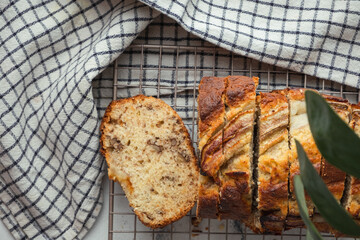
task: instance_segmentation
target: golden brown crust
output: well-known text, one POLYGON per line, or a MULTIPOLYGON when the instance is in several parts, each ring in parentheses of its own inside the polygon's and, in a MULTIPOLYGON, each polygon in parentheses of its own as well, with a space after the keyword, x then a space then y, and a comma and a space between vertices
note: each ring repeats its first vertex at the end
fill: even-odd
POLYGON ((222 96, 225 90, 225 83, 224 78, 212 77, 204 77, 201 81, 199 87, 199 95, 198 99, 199 107, 199 116, 203 124, 207 125, 211 125, 213 120, 214 119, 218 118, 218 112, 222 112, 224 108, 224 104, 222 98, 222 96))
POLYGON ((221 170, 220 179, 221 184, 220 191, 220 196, 219 215, 222 220, 228 218, 233 219, 237 219, 246 222, 251 215, 252 199, 252 173, 250 169, 251 164, 249 155, 244 153, 247 151, 245 147, 245 151, 229 160, 230 162, 221 170))
POLYGON ((355 130, 355 131, 359 136, 360 132, 360 128, 359 130, 360 122, 360 103, 356 104, 352 104, 351 106, 352 112, 352 119, 350 125, 351 128, 355 130))
POLYGON ((247 110, 247 106, 249 106, 249 102, 253 102, 255 97, 255 93, 259 80, 256 76, 251 78, 246 76, 227 76, 226 80, 225 103, 228 109, 226 115, 228 122, 234 117, 241 111, 247 110))
POLYGON ((290 88, 286 90, 286 93, 289 100, 299 100, 303 101, 304 99, 305 94, 305 90, 306 90, 308 89, 300 88, 290 88))
POLYGON ((314 89, 304 88, 288 88, 281 90, 276 90, 280 92, 281 92, 286 95, 289 100, 295 100, 304 101, 305 99, 305 92, 308 91, 312 91, 318 93, 318 91, 314 89))
POLYGON ((355 218, 360 219, 360 180, 356 178, 352 177, 351 182, 350 191, 350 195, 349 200, 346 206, 347 211, 355 218))
MULTIPOLYGON (((306 117, 304 124, 298 129, 294 129, 290 134, 292 138, 296 138, 303 146, 310 160, 317 168, 319 172, 319 168, 320 170, 321 157, 320 153, 317 148, 314 140, 311 136, 311 134, 308 123, 306 117), (293 132, 297 135, 292 136, 293 132)), ((303 89, 290 89, 288 92, 288 98, 291 103, 291 100, 295 100, 304 103, 304 109, 299 108, 298 112, 293 112, 290 105, 290 117, 291 122, 291 116, 295 117, 294 116, 304 113, 306 114, 305 101, 305 91, 310 89, 303 89)), ((292 151, 295 153, 295 157, 297 159, 296 148, 292 147, 292 151)), ((292 122, 289 123, 292 125, 292 122)), ((294 145, 294 142, 291 143, 294 145)), ((314 91, 316 90, 311 90, 314 91)), ((290 128, 291 130, 291 125, 290 128)))
MULTIPOLYGON (((299 211, 295 197, 293 181, 294 176, 300 173, 299 163, 297 159, 297 153, 294 139, 296 139, 300 142, 317 172, 320 173, 321 163, 321 155, 317 148, 314 140, 312 137, 307 118, 305 102, 305 90, 317 91, 310 89, 305 89, 301 88, 299 89, 288 89, 286 92, 289 100, 290 110, 290 147, 291 152, 289 157, 290 169, 290 186, 289 190, 290 195, 289 200, 289 211, 286 223, 286 229, 303 226, 299 213, 299 211)), ((312 216, 314 206, 309 196, 306 194, 306 199, 309 212, 309 215, 312 216)))
POLYGON ((211 77, 203 77, 199 85, 198 106, 199 120, 198 124, 199 130, 199 147, 200 151, 201 151, 210 138, 220 130, 221 132, 221 127, 224 123, 225 110, 224 97, 223 97, 226 85, 225 78, 211 77))
POLYGON ((326 161, 325 159, 322 163, 321 170, 321 175, 323 180, 327 186, 330 191, 339 202, 341 198, 342 197, 345 185, 345 183, 346 173, 340 170, 326 161))
POLYGON ((287 105, 288 101, 285 95, 283 95, 274 91, 274 92, 267 93, 265 92, 260 92, 260 97, 261 111, 268 112, 272 109, 276 107, 278 107, 279 104, 286 103, 287 105))
POLYGON ((105 136, 104 132, 105 130, 105 124, 110 122, 110 114, 112 110, 113 105, 117 104, 116 103, 115 101, 112 101, 108 106, 106 109, 100 125, 100 130, 101 134, 100 141, 100 151, 105 158, 106 151, 103 146, 104 146, 105 136))
MULTIPOLYGON (((345 186, 346 173, 335 167, 329 163, 323 158, 322 159, 321 170, 320 170, 322 178, 328 187, 330 191, 338 201, 342 198, 345 186)), ((351 106, 348 101, 339 97, 328 95, 322 95, 337 114, 349 125, 349 121, 351 114, 351 106)), ((327 229, 326 225, 322 224, 321 229, 327 229)))
POLYGON ((332 103, 330 102, 339 103, 343 103, 347 105, 349 104, 349 101, 343 98, 331 95, 325 94, 321 94, 321 96, 325 98, 328 101, 326 102, 332 103))
MULTIPOLYGON (((352 187, 351 192, 352 195, 359 194, 360 192, 360 179, 354 178, 352 178, 352 182, 351 183, 352 187)), ((360 211, 359 209, 358 211, 360 211)))
POLYGON ((219 214, 220 218, 239 219, 246 222, 251 217, 252 197, 252 145, 253 129, 255 113, 255 108, 256 88, 258 84, 258 78, 252 78, 241 76, 229 76, 227 79, 227 87, 225 92, 226 118, 227 121, 223 131, 223 149, 225 157, 223 166, 220 172, 220 180, 221 184, 220 191, 220 195, 219 214))
MULTIPOLYGON (((226 118, 228 122, 222 128, 222 133, 225 139, 222 139, 219 132, 210 139, 204 147, 202 153, 202 168, 208 175, 213 176, 220 186, 219 195, 218 217, 228 219, 240 219, 244 220, 250 217, 251 213, 251 178, 249 152, 249 145, 253 138, 251 138, 254 120, 255 104, 255 89, 258 83, 257 77, 253 79, 246 77, 230 76, 225 79, 226 90, 225 91, 225 104, 227 109, 226 118), (231 159, 232 163, 226 165, 219 175, 220 167, 229 160, 231 159), (235 151, 246 151, 243 156, 232 158, 235 155, 240 153, 235 151), (220 148, 222 153, 228 154, 226 160, 220 153, 220 148), (247 137, 244 141, 244 133, 247 137), (245 166, 242 162, 246 163, 245 166), (220 145, 220 139, 222 144, 220 145)), ((211 194, 212 201, 216 200, 215 194, 211 194)))
POLYGON ((197 205, 196 215, 199 217, 204 218, 209 218, 216 219, 218 216, 219 194, 219 187, 215 183, 210 177, 200 175, 199 186, 199 195, 197 205))
MULTIPOLYGON (((315 168, 318 172, 323 171, 323 178, 333 192, 337 192, 342 194, 344 173, 337 173, 335 168, 325 162, 322 166, 321 156, 312 137, 307 121, 303 122, 306 111, 304 104, 305 89, 286 89, 274 91, 270 93, 260 93, 259 100, 263 111, 271 112, 275 115, 287 108, 280 108, 278 106, 289 101, 296 102, 298 109, 292 113, 296 118, 296 126, 288 134, 286 125, 281 118, 277 119, 268 117, 261 120, 268 123, 267 130, 261 129, 259 136, 260 142, 270 138, 270 142, 265 142, 259 150, 260 154, 265 154, 267 150, 282 142, 287 134, 291 136, 291 151, 289 155, 290 167, 285 163, 258 167, 263 167, 263 171, 274 170, 274 175, 265 181, 263 186, 258 189, 259 198, 260 222, 264 229, 259 229, 252 223, 254 215, 251 211, 252 200, 248 197, 251 190, 251 177, 250 166, 244 162, 250 163, 248 157, 240 160, 247 148, 242 149, 248 142, 243 142, 249 129, 253 129, 248 120, 243 117, 253 108, 250 104, 255 98, 255 89, 257 84, 253 79, 234 76, 230 76, 225 79, 225 96, 224 100, 227 123, 221 127, 223 138, 215 134, 204 148, 202 159, 207 157, 208 174, 215 177, 216 183, 220 185, 219 192, 213 192, 203 201, 205 205, 217 204, 218 210, 215 215, 214 207, 209 213, 203 213, 210 218, 235 219, 243 221, 256 232, 280 233, 283 228, 287 229, 304 226, 300 216, 294 194, 292 180, 294 176, 300 173, 295 146, 293 142, 294 138, 299 139, 315 168), (287 170, 289 173, 291 182, 289 191, 292 195, 289 201, 289 210, 288 214, 286 202, 288 197, 287 170), (281 215, 279 209, 284 209, 281 215), (221 152, 223 152, 223 156, 219 157, 221 152), (284 178, 285 182, 278 180, 284 178)), ((346 100, 331 96, 324 96, 336 111, 345 116, 349 108, 346 100)), ((354 193, 359 193, 360 200, 360 181, 353 184, 354 193)), ((321 230, 334 231, 326 224, 318 223, 321 230)), ((313 205, 308 195, 306 195, 307 203, 310 207, 309 212, 312 216, 313 205)), ((360 121, 360 105, 353 107, 359 110, 358 118, 360 121)), ((271 162, 271 155, 263 160, 271 162)), ((360 203, 356 214, 360 214, 360 203)))
POLYGON ((218 212, 219 192, 218 187, 210 176, 216 177, 218 169, 223 162, 222 135, 222 126, 224 125, 225 117, 225 111, 224 94, 226 86, 226 82, 225 78, 211 77, 203 77, 199 86, 198 104, 199 120, 199 148, 201 155, 200 165, 202 170, 207 176, 200 176, 199 197, 197 208, 197 216, 204 218, 217 218, 218 212))
MULTIPOLYGON (((305 225, 302 220, 301 215, 300 217, 297 213, 293 215, 294 214, 291 214, 289 209, 289 213, 287 217, 286 216, 286 221, 285 230, 289 230, 295 228, 301 228, 305 226, 305 225)), ((289 208, 290 208, 290 200, 289 202, 289 208)))
MULTIPOLYGON (((345 207, 350 214, 355 218, 360 221, 360 179, 354 178, 356 177, 351 177, 350 187, 349 194, 345 207)), ((352 110, 352 119, 350 123, 351 128, 353 129, 358 136, 360 136, 360 103, 356 104, 352 104, 351 106, 352 110)))
POLYGON ((256 89, 257 84, 258 86, 258 80, 260 80, 256 77, 251 78, 246 76, 228 76, 227 79, 228 82, 226 90, 226 102, 229 107, 235 107, 235 108, 244 101, 248 100, 249 99, 253 99, 253 93, 256 89))
POLYGON ((258 163, 258 209, 260 212, 260 216, 259 220, 264 232, 278 234, 282 232, 287 214, 288 204, 288 155, 289 151, 288 136, 288 115, 289 115, 287 98, 283 95, 275 92, 269 93, 261 93, 257 97, 257 101, 260 113, 258 121, 259 154, 258 163))
POLYGON ((360 113, 360 102, 356 104, 351 104, 352 113, 356 113, 354 114, 359 115, 360 113))
POLYGON ((336 113, 348 124, 350 120, 351 112, 351 106, 348 100, 339 97, 328 95, 323 94, 322 96, 323 96, 336 113))
MULTIPOLYGON (((150 223, 145 221, 144 218, 145 220, 144 214, 136 210, 134 210, 135 213, 140 221, 146 226, 153 229, 162 228, 182 218, 183 217, 191 210, 195 203, 189 208, 183 209, 181 209, 181 212, 176 216, 172 218, 169 218, 165 220, 160 223, 156 224, 150 224, 150 223)), ((128 204, 132 207, 135 207, 130 204, 128 204)))
MULTIPOLYGON (((238 76, 230 76, 224 79, 226 89, 225 90, 225 99, 224 108, 226 103, 229 110, 228 119, 235 117, 237 120, 232 120, 223 127, 223 132, 219 131, 207 141, 206 145, 202 148, 201 166, 203 171, 208 175, 216 178, 217 173, 223 163, 230 159, 225 157, 221 154, 225 152, 229 155, 233 155, 230 149, 239 149, 239 144, 241 144, 239 138, 243 132, 249 130, 249 127, 252 126, 254 120, 253 117, 244 119, 240 116, 239 112, 247 108, 255 98, 255 90, 258 80, 257 78, 253 78, 238 76), (247 119, 247 123, 243 121, 247 119), (224 134, 224 139, 221 138, 224 134)), ((206 90, 215 80, 215 79, 203 78, 201 87, 206 90), (206 88, 205 84, 209 84, 206 88)), ((198 97, 199 105, 199 111, 201 111, 200 106, 202 102, 204 106, 208 103, 202 99, 205 97, 205 93, 198 97)), ((219 100, 219 90, 216 95, 219 100)), ((200 129, 200 137, 202 134, 202 129, 200 129)), ((216 79, 217 83, 220 79, 216 79)), ((210 95, 207 91, 207 95, 210 95)))
MULTIPOLYGON (((197 164, 197 160, 190 136, 182 120, 178 114, 171 107, 161 100, 156 98, 144 96, 145 95, 138 95, 133 97, 124 99, 116 100, 112 101, 108 106, 106 110, 100 126, 101 137, 100 138, 100 151, 106 159, 108 166, 110 166, 110 153, 105 149, 104 144, 107 129, 107 125, 112 121, 110 116, 114 108, 121 105, 131 102, 134 103, 138 101, 140 102, 147 99, 151 99, 157 103, 159 107, 164 108, 173 113, 173 117, 177 118, 176 122, 180 127, 180 132, 177 134, 185 135, 185 140, 182 144, 186 145, 187 149, 191 150, 191 159, 189 159, 189 164, 191 164, 197 174, 199 173, 199 169, 197 164)), ((129 201, 129 205, 133 208, 135 213, 143 224, 151 228, 161 228, 173 222, 178 220, 187 214, 192 208, 194 206, 197 199, 197 195, 194 201, 188 201, 188 204, 184 207, 178 208, 179 212, 176 216, 169 218, 165 219, 160 222, 151 222, 145 221, 144 213, 137 210, 133 204, 129 201)), ((131 181, 128 179, 122 179, 111 171, 108 171, 109 179, 118 181, 121 185, 123 189, 127 191, 132 189, 131 181)))
POLYGON ((220 167, 224 161, 223 148, 222 149, 223 143, 223 134, 221 129, 216 135, 209 139, 207 143, 204 147, 201 156, 201 168, 204 173, 209 176, 216 178, 217 173, 220 167))
POLYGON ((249 197, 250 187, 249 180, 249 176, 246 172, 236 171, 226 173, 227 177, 226 181, 223 181, 220 190, 219 218, 224 219, 235 219, 246 220, 251 214, 251 194, 249 197))

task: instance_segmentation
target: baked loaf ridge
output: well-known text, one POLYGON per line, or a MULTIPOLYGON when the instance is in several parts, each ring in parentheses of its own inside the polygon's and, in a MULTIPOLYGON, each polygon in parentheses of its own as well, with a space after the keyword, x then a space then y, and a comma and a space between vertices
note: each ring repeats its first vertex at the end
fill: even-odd
MULTIPOLYGON (((346 198, 349 194, 347 189, 345 189, 346 173, 327 162, 325 158, 322 158, 321 165, 321 171, 320 169, 321 176, 328 188, 335 198, 337 200, 340 202, 342 198, 346 198)), ((340 117, 346 124, 350 124, 351 112, 351 107, 350 103, 346 100, 339 97, 324 94, 322 95, 333 109, 340 117)), ((313 219, 314 224, 319 231, 326 232, 331 232, 335 234, 335 236, 339 236, 342 234, 333 228, 327 223, 323 219, 315 208, 313 219)))
MULTIPOLYGON (((296 139, 301 143, 311 162, 318 173, 320 173, 321 163, 321 155, 316 146, 314 139, 313 139, 307 117, 305 98, 305 89, 287 89, 283 91, 286 95, 288 99, 290 112, 289 117, 289 137, 290 149, 289 164, 290 168, 289 175, 289 210, 286 222, 286 229, 290 229, 296 227, 300 227, 304 226, 302 219, 301 219, 294 191, 293 179, 295 175, 300 174, 300 167, 297 154, 295 139, 296 139)), ((306 201, 307 203, 309 216, 313 216, 314 205, 308 195, 306 195, 306 201)))
POLYGON ((239 219, 251 226, 253 226, 254 221, 251 217, 252 199, 252 195, 254 184, 252 175, 253 173, 253 136, 255 120, 256 98, 256 89, 259 79, 241 76, 230 76, 225 78, 226 84, 226 89, 224 94, 226 110, 225 119, 226 123, 223 129, 223 148, 224 162, 218 173, 219 183, 221 186, 219 190, 220 194, 219 205, 219 217, 222 219, 239 219))
POLYGON ((201 153, 201 159, 200 163, 203 173, 208 176, 200 176, 199 198, 197 206, 197 215, 203 217, 230 219, 240 219, 244 221, 253 222, 248 218, 251 216, 253 183, 252 178, 252 167, 253 153, 252 149, 253 137, 253 129, 255 121, 255 109, 256 89, 258 82, 258 78, 252 78, 241 76, 230 76, 225 78, 204 77, 201 81, 199 87, 198 105, 199 117, 199 149, 201 153))
MULTIPOLYGON (((268 93, 261 92, 257 97, 255 91, 259 79, 240 76, 230 76, 223 78, 214 78, 206 77, 201 80, 198 100, 199 124, 208 121, 199 128, 199 136, 201 159, 200 164, 202 172, 199 183, 199 199, 197 207, 197 216, 207 218, 230 219, 240 220, 254 232, 279 234, 284 230, 304 226, 297 204, 294 192, 293 177, 300 173, 298 158, 295 143, 295 138, 301 143, 311 162, 337 200, 342 203, 354 218, 360 222, 360 180, 353 178, 347 177, 345 173, 328 163, 321 155, 317 148, 311 133, 307 117, 305 98, 305 88, 276 90, 268 93), (213 91, 210 86, 220 86, 213 91)), ((351 118, 350 126, 360 135, 360 105, 350 105, 348 101, 334 96, 322 95, 339 116, 348 124, 351 118)), ((338 233, 320 218, 309 196, 306 195, 309 216, 313 218, 314 222, 320 231, 338 233)))
POLYGON ((288 211, 288 173, 289 167, 288 158, 289 154, 288 131, 287 127, 288 123, 289 108, 286 96, 275 92, 269 93, 261 93, 257 98, 257 102, 259 110, 257 142, 259 147, 258 156, 258 191, 257 204, 259 213, 258 226, 262 232, 281 233, 284 227, 288 211))
POLYGON ((110 179, 119 182, 122 187, 131 206, 141 222, 148 227, 155 228, 162 227, 181 218, 193 207, 198 195, 198 173, 197 161, 189 135, 181 119, 173 109, 160 99, 139 95, 131 98, 114 101, 107 107, 101 126, 101 152, 105 156, 108 166, 108 174, 110 179))

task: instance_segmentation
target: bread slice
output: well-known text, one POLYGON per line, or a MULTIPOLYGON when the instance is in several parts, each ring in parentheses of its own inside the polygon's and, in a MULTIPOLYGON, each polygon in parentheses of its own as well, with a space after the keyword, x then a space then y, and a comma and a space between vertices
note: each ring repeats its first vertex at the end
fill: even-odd
MULTIPOLYGON (((299 163, 297 157, 297 152, 295 142, 295 138, 301 143, 310 160, 318 173, 320 172, 321 162, 321 155, 317 148, 311 133, 307 118, 305 98, 305 89, 286 89, 290 109, 289 122, 289 132, 290 150, 289 161, 290 165, 289 194, 289 210, 286 222, 286 229, 301 227, 304 225, 301 219, 294 192, 293 177, 300 173, 299 163)), ((307 204, 309 211, 309 215, 312 216, 313 214, 314 205, 309 196, 306 196, 307 204)))
POLYGON ((259 146, 258 159, 258 194, 257 203, 259 214, 258 225, 260 225, 261 232, 280 234, 283 230, 288 210, 288 157, 289 153, 288 134, 289 112, 288 101, 285 95, 274 92, 269 93, 261 93, 257 98, 257 104, 259 109, 257 142, 259 146))
MULTIPOLYGON (((337 168, 330 164, 323 158, 321 168, 321 174, 322 178, 326 184, 330 191, 339 202, 343 195, 345 184, 346 173, 337 168)), ((348 101, 339 97, 332 96, 328 95, 323 95, 323 96, 329 104, 334 110, 343 120, 348 125, 350 120, 351 114, 351 107, 348 101)))
MULTIPOLYGON (((356 220, 360 220, 360 179, 354 178, 356 177, 351 177, 350 188, 350 189, 347 200, 345 203, 345 208, 356 220)), ((351 105, 352 111, 352 119, 350 123, 350 125, 354 130, 356 134, 360 137, 360 103, 356 104, 351 105)))
POLYGON ((226 124, 224 128, 223 139, 223 146, 225 158, 225 163, 220 170, 219 179, 220 177, 220 194, 219 217, 223 219, 238 219, 244 221, 253 229, 255 228, 251 219, 252 215, 252 196, 254 184, 253 181, 253 137, 255 120, 256 98, 256 88, 258 84, 258 78, 251 78, 243 76, 231 76, 227 78, 227 87, 225 93, 226 117, 226 124))
POLYGON ((199 116, 198 127, 198 145, 201 155, 201 161, 200 163, 202 171, 209 176, 216 177, 219 168, 224 161, 222 146, 223 127, 225 122, 225 110, 224 95, 226 84, 225 78, 211 77, 203 77, 199 85, 198 106, 198 112, 199 116))
POLYGON ((145 225, 152 228, 159 228, 181 218, 193 207, 198 195, 198 173, 197 161, 189 134, 181 119, 173 109, 160 99, 139 95, 131 98, 114 101, 107 107, 101 126, 101 152, 105 156, 108 166, 108 174, 110 179, 119 182, 122 187, 131 206, 141 222, 145 225))
MULTIPOLYGON (((344 190, 345 190, 346 173, 337 168, 329 163, 323 158, 322 159, 320 172, 323 180, 327 186, 329 190, 338 201, 339 203, 343 196, 347 194, 344 190)), ((328 95, 322 95, 328 103, 333 109, 343 120, 348 125, 350 120, 351 114, 351 107, 348 101, 339 97, 328 95)), ((313 220, 315 225, 319 231, 324 232, 331 232, 337 234, 336 230, 331 227, 322 217, 320 217, 318 212, 314 212, 313 220)))
POLYGON ((197 216, 203 218, 218 218, 219 186, 214 181, 214 179, 217 175, 217 170, 224 159, 223 151, 222 147, 223 127, 225 123, 225 112, 224 95, 226 84, 225 78, 211 77, 204 77, 200 82, 198 100, 198 147, 201 155, 200 158, 200 164, 202 172, 207 176, 199 175, 199 197, 197 203, 197 216))

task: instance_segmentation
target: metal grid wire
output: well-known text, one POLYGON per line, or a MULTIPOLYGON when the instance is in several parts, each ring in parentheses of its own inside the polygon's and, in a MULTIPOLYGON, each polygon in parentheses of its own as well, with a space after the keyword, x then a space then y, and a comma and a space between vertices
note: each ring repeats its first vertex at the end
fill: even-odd
MULTIPOLYGON (((140 94, 151 95, 162 99, 177 111, 182 118, 192 138, 195 148, 197 141, 197 128, 196 124, 197 114, 197 104, 196 100, 199 81, 202 76, 209 75, 219 76, 236 75, 259 76, 261 80, 257 91, 270 91, 277 88, 284 88, 289 86, 314 88, 323 93, 344 97, 353 102, 360 101, 360 90, 343 85, 293 72, 269 65, 244 57, 236 55, 228 51, 214 47, 169 46, 159 45, 133 45, 116 60, 113 66, 113 99, 140 94), (135 64, 129 63, 129 57, 139 57, 139 62, 135 64), (170 55, 174 62, 172 66, 166 63, 170 55), (129 76, 137 79, 136 86, 129 80, 129 76), (164 78, 170 78, 175 84, 167 82, 164 78), (185 101, 180 101, 179 98, 185 98, 185 101), (127 91, 125 95, 121 92, 127 91)), ((184 218, 162 229, 153 230, 144 226, 136 217, 129 206, 124 193, 119 185, 110 180, 109 207, 109 220, 108 239, 138 239, 168 239, 172 240, 179 239, 250 239, 305 239, 305 231, 301 229, 294 229, 284 232, 281 236, 267 235, 258 235, 253 233, 238 221, 205 219, 198 225, 194 224, 195 216, 195 207, 190 211, 184 218)), ((330 234, 324 234, 324 239, 334 239, 330 234)))

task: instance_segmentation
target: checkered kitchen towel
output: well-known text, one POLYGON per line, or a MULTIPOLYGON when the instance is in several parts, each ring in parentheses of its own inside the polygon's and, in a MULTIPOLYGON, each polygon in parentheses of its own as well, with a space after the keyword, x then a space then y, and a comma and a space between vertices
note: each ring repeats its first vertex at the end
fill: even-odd
POLYGON ((161 12, 176 20, 187 30, 215 44, 255 59, 319 77, 329 79, 355 87, 359 87, 360 45, 360 3, 353 1, 302 1, 220 1, 204 0, 160 1, 142 0, 145 4, 132 0, 79 0, 75 1, 63 0, 5 0, 0 3, 0 217, 16 239, 29 239, 82 238, 95 221, 101 207, 100 185, 104 170, 104 162, 99 153, 99 124, 91 87, 92 79, 117 57, 146 26, 161 12))

